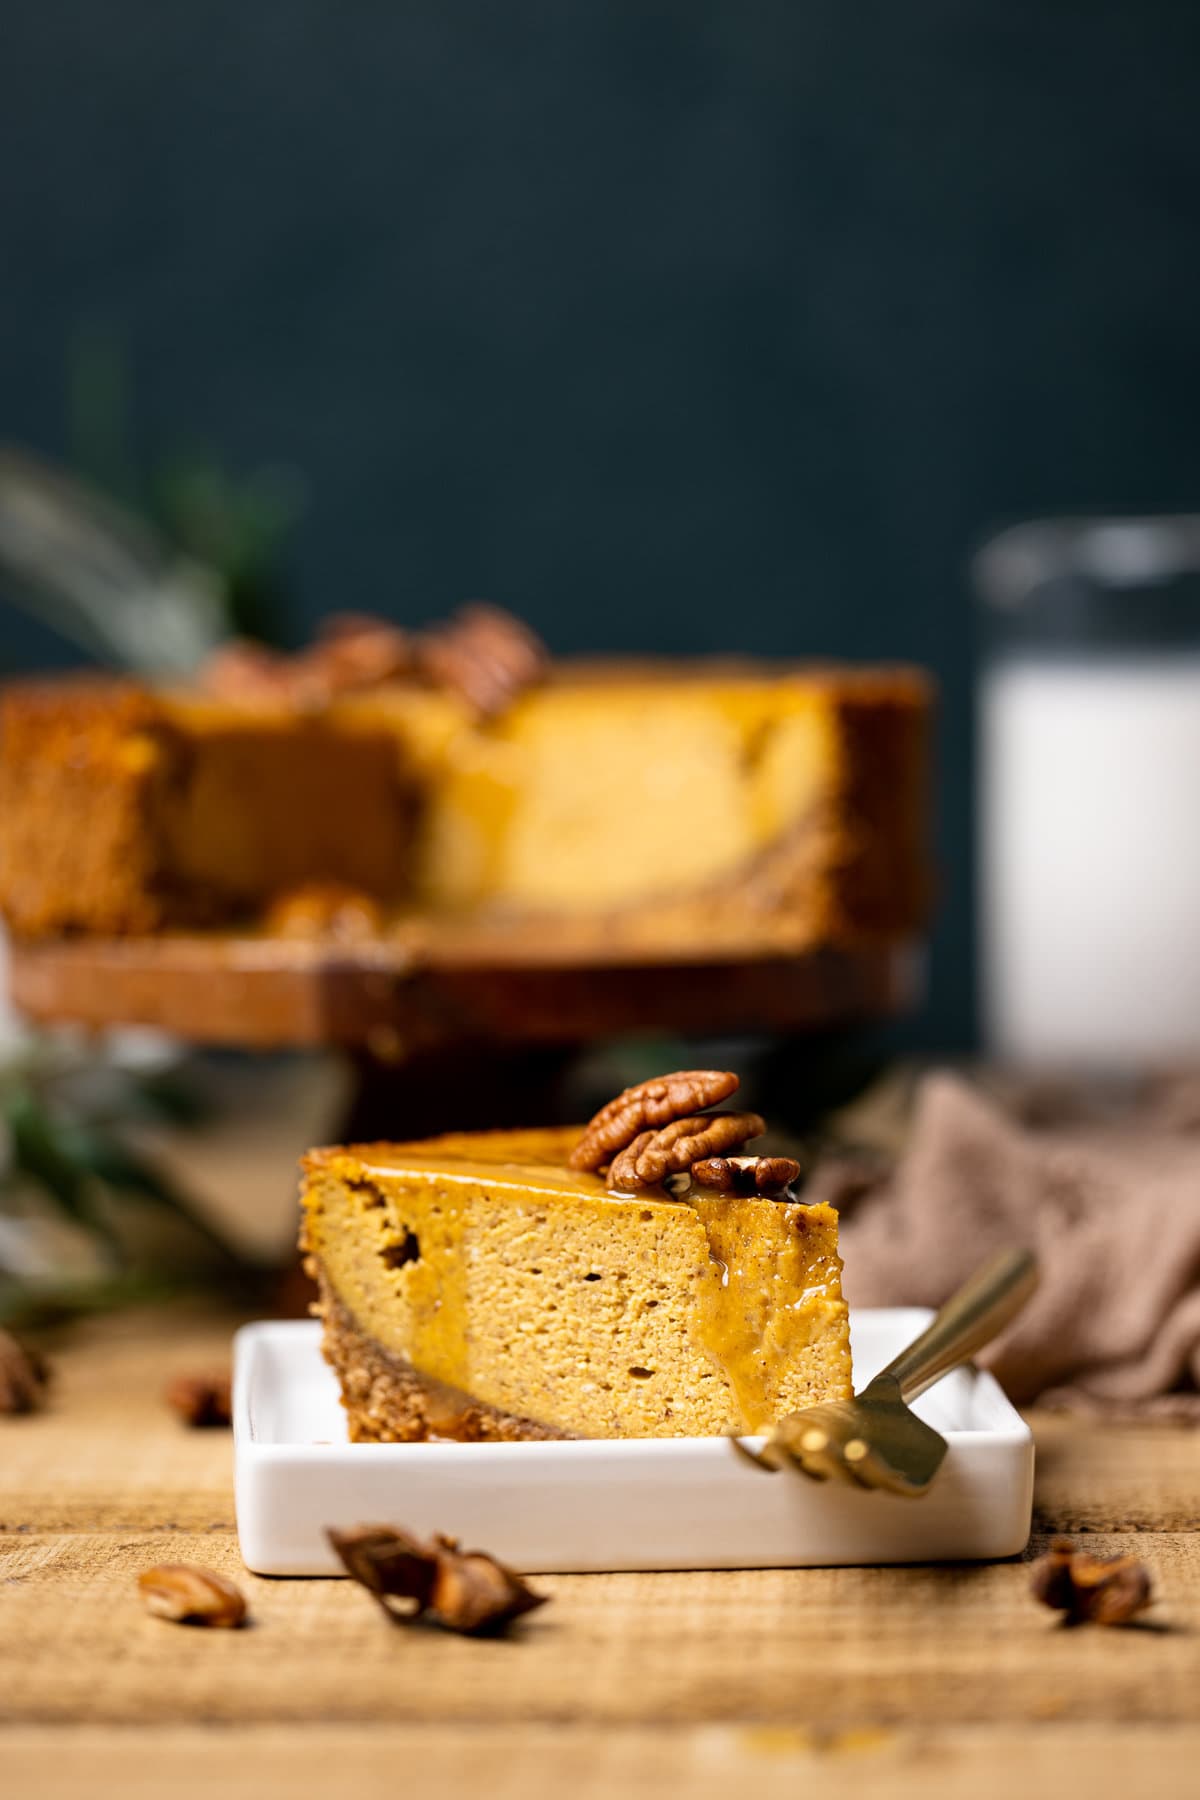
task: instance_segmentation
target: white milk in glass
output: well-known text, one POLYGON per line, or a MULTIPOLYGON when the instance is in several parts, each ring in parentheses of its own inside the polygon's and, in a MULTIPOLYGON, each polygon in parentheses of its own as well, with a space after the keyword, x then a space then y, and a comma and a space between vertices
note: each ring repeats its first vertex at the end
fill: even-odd
POLYGON ((1200 655, 1183 651, 1150 655, 997 659, 983 674, 981 810, 985 1005, 991 1047, 1006 1057, 1029 1063, 1134 1065, 1194 1057, 1200 1052, 1200 655))

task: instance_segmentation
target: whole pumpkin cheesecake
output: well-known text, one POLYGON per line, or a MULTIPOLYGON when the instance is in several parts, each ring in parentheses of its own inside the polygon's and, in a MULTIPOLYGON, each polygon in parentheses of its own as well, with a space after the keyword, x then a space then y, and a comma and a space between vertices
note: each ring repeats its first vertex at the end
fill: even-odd
POLYGON ((373 934, 401 933, 416 944, 487 940, 527 955, 777 953, 913 937, 926 923, 931 885, 927 836, 930 683, 916 670, 671 659, 654 663, 551 662, 520 622, 479 607, 418 640, 380 622, 346 620, 310 650, 290 659, 233 647, 198 681, 180 686, 95 678, 13 684, 0 695, 0 913, 17 937, 130 936, 203 929, 337 936, 349 912, 373 934), (348 904, 322 910, 312 896, 332 886, 348 904))
POLYGON ((757 1115, 711 1108, 736 1090, 737 1077, 723 1071, 686 1071, 625 1091, 584 1130, 556 1128, 457 1134, 420 1142, 315 1150, 305 1159, 303 1245, 319 1289, 325 1355, 338 1376, 353 1441, 688 1436, 760 1430, 799 1406, 851 1394, 848 1312, 841 1292, 835 1211, 797 1198, 797 1163, 744 1154, 744 1145, 765 1128, 757 1115))

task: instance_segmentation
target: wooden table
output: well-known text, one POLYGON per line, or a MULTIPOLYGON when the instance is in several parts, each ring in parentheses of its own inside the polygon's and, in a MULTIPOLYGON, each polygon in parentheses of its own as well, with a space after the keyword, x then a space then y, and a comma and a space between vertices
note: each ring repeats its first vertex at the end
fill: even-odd
POLYGON ((856 1796, 1178 1796, 1200 1790, 1200 1434, 1165 1428, 1109 1430, 1044 1417, 1036 1421, 1039 1462, 1033 1553, 1056 1530, 1082 1534, 1095 1552, 1135 1551, 1151 1564, 1163 1599, 1143 1628, 1066 1630, 1028 1598, 1022 1564, 542 1578, 554 1601, 511 1642, 475 1642, 386 1623, 363 1592, 344 1582, 262 1580, 244 1574, 235 1541, 229 1434, 187 1432, 159 1402, 166 1376, 224 1358, 229 1321, 180 1306, 168 1313, 132 1313, 78 1327, 58 1350, 54 1406, 42 1416, 0 1422, 0 1789, 7 1800, 106 1795, 183 1799, 194 1794, 403 1796, 481 1794, 492 1800, 693 1795, 753 1800, 848 1786, 856 1796), (137 1571, 159 1560, 197 1560, 235 1575, 251 1600, 254 1628, 235 1634, 178 1628, 144 1614, 134 1588, 137 1571))

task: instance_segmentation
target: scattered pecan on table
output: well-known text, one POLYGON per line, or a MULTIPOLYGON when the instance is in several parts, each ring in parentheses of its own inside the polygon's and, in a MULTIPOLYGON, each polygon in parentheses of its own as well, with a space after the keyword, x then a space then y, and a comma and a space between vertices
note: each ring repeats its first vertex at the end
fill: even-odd
POLYGON ((23 1343, 7 1330, 0 1329, 0 1415, 28 1414, 39 1410, 43 1404, 49 1381, 49 1368, 40 1354, 23 1343))
POLYGON ((548 1597, 534 1592, 517 1574, 482 1551, 462 1551, 455 1539, 438 1533, 428 1543, 394 1526, 365 1525, 347 1530, 327 1529, 327 1537, 351 1577, 370 1592, 390 1618, 411 1621, 426 1615, 449 1630, 469 1635, 498 1632, 517 1618, 546 1603, 548 1597))
POLYGON ((247 1616, 247 1606, 242 1593, 234 1583, 212 1570, 196 1565, 178 1563, 158 1565, 139 1573, 138 1586, 147 1609, 154 1615, 176 1623, 227 1629, 239 1627, 247 1616))
POLYGON ((222 1428, 231 1425, 231 1379, 228 1373, 215 1372, 206 1374, 183 1374, 172 1379, 163 1394, 166 1402, 190 1428, 222 1428))
POLYGON ((1090 1622, 1105 1625, 1121 1625, 1131 1620, 1151 1604, 1153 1597, 1150 1572, 1136 1557, 1128 1555, 1105 1559, 1077 1549, 1068 1538, 1055 1538, 1048 1551, 1031 1566, 1030 1586, 1033 1596, 1043 1604, 1064 1614, 1066 1624, 1090 1622))

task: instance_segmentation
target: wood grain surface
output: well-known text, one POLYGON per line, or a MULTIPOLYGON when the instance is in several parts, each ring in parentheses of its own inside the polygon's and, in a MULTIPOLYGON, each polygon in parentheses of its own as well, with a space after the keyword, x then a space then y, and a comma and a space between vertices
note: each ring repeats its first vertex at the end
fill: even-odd
POLYGON ((1200 1755, 1200 1434, 1169 1428, 1115 1429, 1040 1417, 1034 1553, 1049 1533, 1067 1528, 1100 1552, 1134 1550, 1152 1566, 1161 1600, 1139 1628, 1066 1630, 1028 1598, 1023 1564, 537 1578, 554 1599, 509 1641, 475 1642, 387 1623, 361 1591, 342 1581, 263 1580, 243 1571, 235 1537, 229 1433, 187 1431, 159 1399, 169 1375, 221 1364, 233 1321, 183 1306, 90 1322, 52 1348, 57 1369, 52 1406, 42 1416, 0 1421, 0 1787, 7 1800, 56 1796, 333 1793, 522 1796, 796 1795, 815 1784, 851 1783, 857 1796, 1060 1794, 1173 1796, 1195 1791, 1200 1755), (234 1575, 249 1598, 254 1624, 238 1634, 186 1629, 147 1616, 136 1597, 137 1571, 160 1560, 195 1560, 234 1575))

